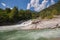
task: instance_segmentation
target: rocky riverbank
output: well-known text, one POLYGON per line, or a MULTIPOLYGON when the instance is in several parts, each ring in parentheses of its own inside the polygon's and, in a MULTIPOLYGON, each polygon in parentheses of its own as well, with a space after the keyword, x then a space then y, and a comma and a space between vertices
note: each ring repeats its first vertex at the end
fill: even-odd
POLYGON ((44 20, 37 19, 33 20, 35 19, 31 20, 29 20, 24 22, 20 24, 13 25, 9 26, 0 26, 0 30, 8 30, 21 29, 39 29, 50 28, 54 28, 52 29, 56 28, 60 28, 60 16, 52 19, 42 19, 44 20))

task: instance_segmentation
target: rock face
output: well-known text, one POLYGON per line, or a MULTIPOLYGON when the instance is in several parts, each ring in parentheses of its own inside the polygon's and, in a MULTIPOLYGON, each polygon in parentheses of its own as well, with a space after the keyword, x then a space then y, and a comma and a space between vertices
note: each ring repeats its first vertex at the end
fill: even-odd
POLYGON ((46 20, 42 20, 38 21, 36 20, 31 22, 31 24, 20 28, 23 29, 37 29, 50 28, 59 28, 60 26, 60 18, 54 18, 52 19, 46 20))
POLYGON ((50 19, 38 20, 40 19, 30 20, 26 21, 20 24, 8 26, 0 26, 0 30, 8 30, 21 29, 38 29, 51 28, 60 28, 60 17, 56 18, 50 19))

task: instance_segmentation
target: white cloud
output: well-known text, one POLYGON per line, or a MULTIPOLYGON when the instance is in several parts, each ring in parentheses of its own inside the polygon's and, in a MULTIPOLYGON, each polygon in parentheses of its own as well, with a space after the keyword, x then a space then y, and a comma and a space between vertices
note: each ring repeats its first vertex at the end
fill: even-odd
POLYGON ((51 0, 51 5, 55 4, 55 1, 53 0, 51 0))
POLYGON ((4 3, 1 3, 3 6, 8 8, 12 9, 12 8, 8 6, 4 3))
POLYGON ((43 0, 41 4, 39 4, 39 0, 31 0, 30 3, 28 3, 27 9, 31 9, 29 8, 34 7, 35 12, 36 11, 40 11, 44 9, 48 1, 47 0, 43 0))
POLYGON ((4 6, 6 6, 6 4, 4 3, 0 3, 4 6))
POLYGON ((50 6, 48 3, 47 8, 50 6))
POLYGON ((14 8, 9 8, 12 9, 14 8))
MULTIPOLYGON (((31 0, 30 3, 28 3, 27 9, 31 9, 29 8, 34 7, 34 10, 38 12, 50 6, 49 3, 47 6, 47 4, 49 0, 43 0, 41 4, 39 4, 39 0, 31 0)), ((51 0, 51 5, 53 5, 55 3, 54 0, 51 0)))
POLYGON ((8 8, 13 9, 13 8, 9 6, 5 6, 8 8))
POLYGON ((42 1, 42 2, 36 9, 35 7, 35 11, 39 11, 38 12, 46 8, 46 5, 48 1, 46 0, 42 1))
POLYGON ((27 9, 30 9, 30 3, 28 3, 27 9))

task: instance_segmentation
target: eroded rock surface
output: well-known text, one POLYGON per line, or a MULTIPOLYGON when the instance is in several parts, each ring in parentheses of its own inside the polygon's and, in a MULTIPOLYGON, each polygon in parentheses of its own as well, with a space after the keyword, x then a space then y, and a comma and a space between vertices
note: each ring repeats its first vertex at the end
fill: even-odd
POLYGON ((0 26, 0 30, 8 30, 21 29, 38 29, 51 28, 60 28, 60 17, 56 18, 50 19, 38 20, 40 19, 33 20, 29 20, 24 22, 20 24, 8 26, 0 26))

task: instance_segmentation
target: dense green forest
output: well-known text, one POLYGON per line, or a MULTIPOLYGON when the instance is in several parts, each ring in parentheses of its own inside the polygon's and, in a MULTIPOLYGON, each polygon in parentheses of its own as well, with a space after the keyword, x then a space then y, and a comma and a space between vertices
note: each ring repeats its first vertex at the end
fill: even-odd
POLYGON ((23 9, 19 10, 17 9, 19 8, 15 7, 12 9, 9 8, 3 9, 0 8, 0 25, 6 24, 4 25, 9 24, 14 24, 22 20, 26 20, 33 19, 37 18, 38 16, 37 12, 35 12, 28 10, 21 10, 23 9))
POLYGON ((34 19, 38 17, 43 18, 41 19, 49 18, 50 19, 54 17, 54 15, 60 15, 60 1, 58 2, 54 5, 50 6, 50 7, 43 10, 39 12, 35 12, 30 10, 22 10, 21 8, 19 11, 17 7, 15 7, 12 9, 8 8, 2 9, 0 7, 0 27, 1 25, 5 25, 8 24, 6 25, 14 24, 22 20, 25 20, 34 19))

